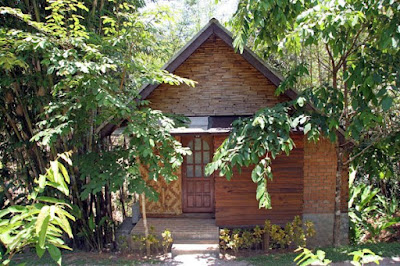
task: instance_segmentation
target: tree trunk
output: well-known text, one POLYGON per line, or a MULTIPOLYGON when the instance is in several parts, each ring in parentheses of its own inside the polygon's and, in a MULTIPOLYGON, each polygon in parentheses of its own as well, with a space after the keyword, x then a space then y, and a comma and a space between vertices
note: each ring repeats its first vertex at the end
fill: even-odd
POLYGON ((146 248, 146 252, 147 256, 150 256, 150 244, 148 240, 149 231, 148 228, 147 220, 146 209, 145 199, 145 195, 143 192, 141 195, 142 207, 143 225, 144 225, 145 235, 146 241, 145 239, 146 248))
POLYGON ((340 245, 341 233, 341 193, 342 181, 343 161, 344 151, 342 147, 341 146, 340 136, 338 136, 338 143, 336 148, 337 158, 336 180, 335 195, 334 221, 333 234, 333 244, 334 246, 338 246, 340 245))
POLYGON ((120 201, 122 208, 122 212, 123 220, 125 220, 126 216, 125 201, 123 185, 120 188, 120 201))

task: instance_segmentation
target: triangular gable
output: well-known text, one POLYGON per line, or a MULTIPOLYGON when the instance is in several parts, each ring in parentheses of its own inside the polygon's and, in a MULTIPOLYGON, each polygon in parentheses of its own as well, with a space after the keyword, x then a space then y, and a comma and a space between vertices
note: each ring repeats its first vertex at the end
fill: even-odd
MULTIPOLYGON (((213 17, 206 26, 201 29, 184 47, 162 67, 162 69, 172 73, 187 59, 213 34, 214 34, 225 42, 229 46, 233 49, 233 41, 232 34, 213 17)), ((256 69, 272 82, 276 87, 282 82, 282 78, 277 74, 256 55, 252 52, 249 48, 245 47, 241 56, 256 69)), ((139 93, 144 100, 161 84, 148 84, 141 88, 139 93)), ((294 100, 297 96, 297 93, 293 90, 290 89, 285 91, 285 95, 294 100)))

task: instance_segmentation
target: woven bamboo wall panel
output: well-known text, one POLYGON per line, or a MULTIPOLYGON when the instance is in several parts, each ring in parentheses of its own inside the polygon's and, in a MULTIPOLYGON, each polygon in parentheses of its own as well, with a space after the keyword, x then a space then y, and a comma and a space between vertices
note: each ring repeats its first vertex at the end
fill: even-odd
POLYGON ((147 98, 151 103, 150 107, 169 113, 182 114, 188 116, 229 115, 251 115, 261 108, 268 106, 271 107, 280 102, 288 100, 286 96, 275 96, 275 92, 276 86, 269 81, 266 77, 246 61, 241 55, 237 53, 223 41, 216 36, 212 35, 180 66, 174 72, 174 74, 197 81, 199 83, 193 88, 186 85, 174 86, 163 84, 156 88, 147 98))
POLYGON ((163 214, 174 215, 178 215, 182 213, 181 188, 181 175, 179 170, 178 179, 167 184, 162 178, 157 181, 149 181, 148 184, 154 188, 159 194, 159 200, 156 202, 146 200, 146 210, 149 215, 159 215, 163 214))
MULTIPOLYGON (((146 180, 147 184, 154 188, 157 193, 159 194, 159 198, 157 202, 146 200, 146 213, 151 216, 174 215, 178 215, 182 213, 182 199, 181 201, 182 193, 182 189, 181 185, 182 181, 181 173, 181 169, 180 167, 176 174, 178 179, 167 184, 167 183, 162 177, 157 180, 159 181, 150 180, 152 181, 146 180)), ((143 166, 141 166, 140 170, 145 179, 148 179, 148 174, 143 166)), ((179 141, 181 140, 180 136, 174 137, 179 141)))

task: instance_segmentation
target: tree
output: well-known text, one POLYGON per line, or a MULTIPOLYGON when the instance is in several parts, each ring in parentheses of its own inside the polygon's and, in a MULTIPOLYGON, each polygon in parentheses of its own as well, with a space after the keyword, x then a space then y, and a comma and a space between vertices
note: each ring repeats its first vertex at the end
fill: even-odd
MULTIPOLYGON (((262 47, 263 55, 268 57, 272 54, 283 56, 287 53, 293 54, 296 59, 294 64, 289 64, 286 78, 278 88, 276 93, 281 93, 289 88, 298 88, 301 98, 289 104, 286 108, 279 107, 263 109, 252 118, 235 124, 232 134, 222 146, 209 167, 209 171, 220 169, 222 174, 230 174, 234 166, 257 164, 252 173, 252 180, 258 183, 257 196, 261 207, 270 207, 268 192, 265 187, 267 178, 272 178, 269 154, 273 157, 284 150, 288 154, 294 145, 288 134, 290 127, 303 126, 305 134, 314 139, 320 134, 329 137, 336 145, 337 162, 334 231, 334 244, 339 245, 340 235, 341 177, 343 171, 351 162, 355 168, 362 157, 373 148, 385 152, 378 147, 392 138, 398 139, 400 127, 398 119, 399 74, 400 53, 399 49, 400 33, 398 29, 398 22, 400 18, 400 4, 390 0, 370 1, 349 0, 345 1, 277 1, 273 0, 255 1, 241 1, 232 22, 235 35, 234 46, 242 51, 245 44, 252 43, 255 49, 262 47), (315 81, 310 76, 312 67, 302 54, 314 50, 322 53, 320 57, 328 59, 316 63, 325 65, 327 76, 319 75, 319 80, 315 81), (304 104, 304 100, 309 104, 307 109, 304 104), (273 132, 280 129, 279 135, 273 132), (303 82, 306 77, 309 81, 303 82), (278 121, 273 121, 276 116, 278 121)), ((398 144, 392 149, 399 149, 398 144)))
POLYGON ((0 7, 0 113, 0 157, 3 167, 1 184, 4 189, 2 210, 10 204, 20 203, 24 199, 16 196, 21 191, 28 195, 32 192, 36 179, 45 172, 47 163, 56 158, 58 153, 72 149, 74 165, 68 168, 71 179, 71 196, 63 199, 71 201, 77 221, 73 224, 74 246, 101 250, 106 244, 113 243, 115 227, 111 198, 111 193, 128 188, 130 193, 144 193, 156 201, 157 196, 153 189, 146 184, 139 171, 139 162, 143 162, 149 170, 149 179, 164 178, 168 181, 178 178, 173 174, 187 152, 167 131, 177 123, 173 119, 146 107, 146 101, 139 100, 138 91, 142 84, 156 82, 174 84, 184 83, 193 86, 194 82, 158 69, 160 53, 166 52, 157 38, 160 33, 152 24, 164 19, 164 13, 151 12, 143 14, 140 10, 144 2, 135 0, 119 1, 94 1, 89 3, 73 0, 39 1, 9 1, 7 6, 0 7), (124 134, 128 140, 122 147, 114 147, 106 133, 111 126, 125 126, 124 134))

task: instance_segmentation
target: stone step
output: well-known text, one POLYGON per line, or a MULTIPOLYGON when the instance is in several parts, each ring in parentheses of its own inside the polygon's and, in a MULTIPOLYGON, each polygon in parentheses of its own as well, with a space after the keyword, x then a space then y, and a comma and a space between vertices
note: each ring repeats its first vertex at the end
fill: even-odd
POLYGON ((217 257, 219 256, 219 244, 214 240, 207 240, 201 239, 203 240, 187 240, 177 241, 173 244, 171 249, 172 257, 175 257, 179 255, 184 255, 193 254, 191 255, 200 254, 204 254, 211 255, 217 257))

